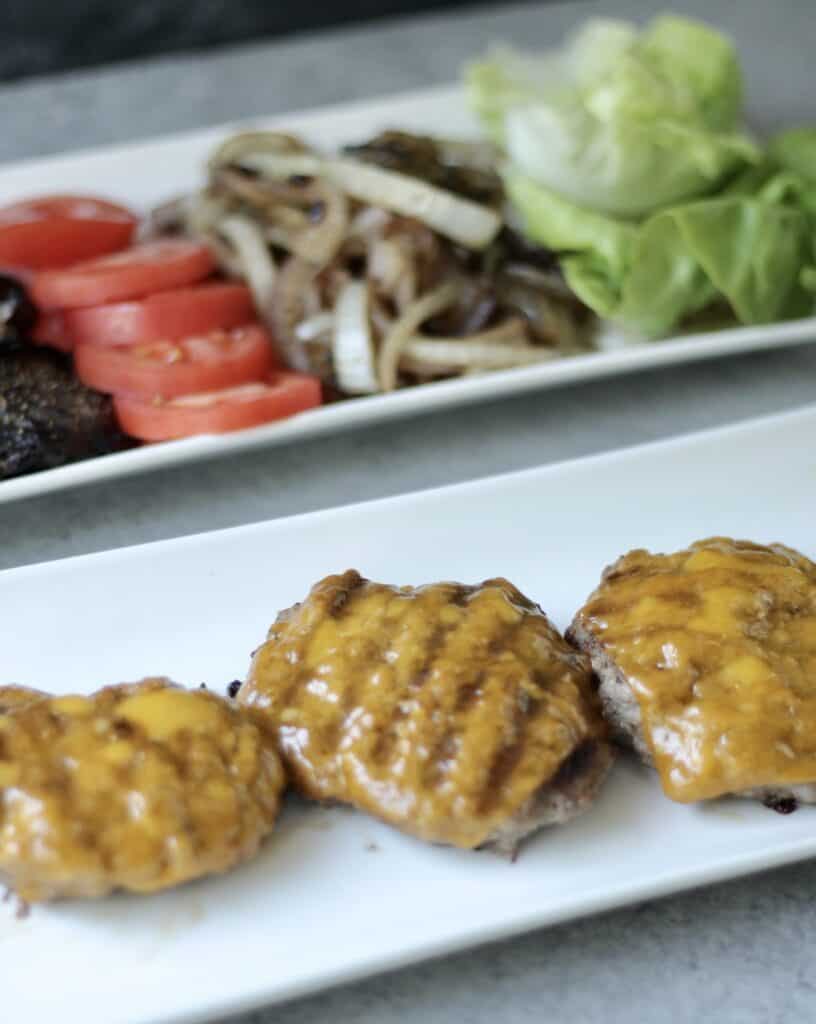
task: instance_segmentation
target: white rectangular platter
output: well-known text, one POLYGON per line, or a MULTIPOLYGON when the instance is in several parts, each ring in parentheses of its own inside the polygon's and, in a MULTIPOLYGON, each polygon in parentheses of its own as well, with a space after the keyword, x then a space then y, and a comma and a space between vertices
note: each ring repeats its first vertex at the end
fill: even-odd
MULTIPOLYGON (((35 908, 22 922, 0 907, 0 972, 4 1020, 41 1024, 80 1020, 85 1024, 165 1024, 208 1019, 543 925, 816 855, 816 808, 781 817, 753 803, 728 801, 697 807, 669 803, 651 774, 622 758, 594 808, 571 825, 541 833, 525 845, 517 861, 423 845, 349 809, 290 806, 257 861, 224 878, 209 880, 160 896, 35 908)), ((276 612, 302 597, 318 577, 353 566, 374 579, 413 584, 448 578, 472 583, 501 573, 516 582, 564 627, 612 558, 636 545, 667 551, 713 533, 788 543, 816 557, 813 511, 816 506, 816 408, 633 449, 434 491, 0 573, 0 678, 68 693, 157 672, 218 688, 242 673, 276 612)))
MULTIPOLYGON (((47 493, 58 489, 253 448, 333 434, 337 431, 565 384, 719 356, 816 340, 816 317, 770 326, 732 328, 654 343, 618 347, 613 333, 608 338, 610 349, 557 362, 425 385, 382 396, 359 398, 304 413, 282 422, 223 436, 207 436, 135 449, 0 482, 0 502, 47 493)), ((0 203, 39 193, 80 191, 101 193, 141 209, 201 185, 205 157, 219 140, 240 127, 274 126, 300 133, 320 147, 330 148, 363 138, 387 126, 461 137, 479 135, 459 89, 447 88, 408 94, 382 100, 294 114, 267 122, 224 126, 200 132, 72 155, 0 166, 0 203)))

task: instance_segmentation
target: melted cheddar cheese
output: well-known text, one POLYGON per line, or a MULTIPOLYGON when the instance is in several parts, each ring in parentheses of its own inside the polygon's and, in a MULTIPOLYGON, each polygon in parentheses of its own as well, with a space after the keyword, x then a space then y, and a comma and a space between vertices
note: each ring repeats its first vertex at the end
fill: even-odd
POLYGON ((714 537, 671 555, 654 555, 640 549, 629 553, 608 569, 601 584, 578 615, 575 624, 589 634, 626 677, 638 701, 643 733, 668 796, 678 801, 694 801, 759 787, 816 781, 816 565, 802 555, 780 545, 766 546, 714 537))

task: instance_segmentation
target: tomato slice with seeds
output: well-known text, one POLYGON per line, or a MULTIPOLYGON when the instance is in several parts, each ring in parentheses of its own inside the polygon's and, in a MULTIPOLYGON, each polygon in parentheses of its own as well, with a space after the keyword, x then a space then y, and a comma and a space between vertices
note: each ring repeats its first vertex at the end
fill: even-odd
POLYGON ((319 379, 305 374, 283 371, 272 375, 264 382, 254 382, 223 390, 193 394, 167 401, 146 399, 128 395, 114 397, 114 407, 122 430, 131 436, 146 441, 163 441, 209 433, 224 433, 272 422, 319 405, 321 401, 321 385, 319 379))
POLYGON ((242 284, 222 282, 209 282, 203 284, 153 294, 142 300, 109 304, 66 311, 65 318, 70 332, 77 344, 128 345, 161 340, 173 340, 218 329, 226 329, 246 324, 256 318, 250 290, 242 284))
POLYGON ((225 331, 216 331, 175 341, 152 342, 131 346, 102 346, 87 344, 77 345, 74 351, 75 369, 81 381, 95 390, 115 394, 130 394, 167 399, 203 391, 217 390, 264 379, 277 362, 269 334, 257 324, 225 331))
POLYGON ((205 245, 182 239, 165 239, 136 245, 116 254, 83 262, 62 270, 40 271, 32 280, 30 290, 34 302, 42 309, 66 308, 72 309, 140 298, 153 293, 183 287, 199 282, 213 272, 215 265, 213 255, 205 245))
POLYGON ((137 217, 123 206, 94 197, 81 195, 56 195, 29 199, 0 208, 0 264, 35 270, 65 266, 118 251, 129 245, 137 224, 137 217))

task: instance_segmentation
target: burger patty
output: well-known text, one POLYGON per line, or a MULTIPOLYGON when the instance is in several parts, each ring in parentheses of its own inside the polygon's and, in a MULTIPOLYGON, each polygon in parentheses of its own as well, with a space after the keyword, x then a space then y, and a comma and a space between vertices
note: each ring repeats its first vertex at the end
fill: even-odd
POLYGON ((309 798, 350 803, 422 839, 471 849, 490 843, 509 850, 525 835, 544 824, 565 821, 590 805, 613 760, 586 658, 570 648, 541 610, 504 579, 489 580, 477 586, 445 583, 403 588, 366 581, 355 570, 321 580, 302 603, 280 613, 255 657, 237 700, 268 715, 295 786, 309 798))
POLYGON ((271 737, 250 715, 209 691, 185 690, 161 678, 104 688, 91 696, 52 697, 14 686, 0 689, 0 878, 25 902, 64 898, 98 897, 118 889, 150 893, 208 874, 222 872, 253 856, 276 820, 285 777, 271 737))
POLYGON ((782 812, 792 810, 798 802, 816 803, 816 566, 801 554, 781 545, 766 546, 723 538, 710 538, 669 556, 633 550, 605 570, 600 585, 577 614, 567 634, 569 641, 590 657, 604 711, 614 736, 658 769, 666 794, 683 802, 729 794, 757 799, 782 812))

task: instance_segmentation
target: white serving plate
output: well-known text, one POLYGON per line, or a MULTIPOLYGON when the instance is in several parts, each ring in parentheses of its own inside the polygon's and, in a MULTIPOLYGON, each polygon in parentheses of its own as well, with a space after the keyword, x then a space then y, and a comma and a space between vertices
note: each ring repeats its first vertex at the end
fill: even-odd
MULTIPOLYGON (((360 398, 301 414, 283 422, 221 436, 206 436, 136 449, 0 482, 0 502, 46 493, 79 484, 105 481, 123 475, 295 440, 333 434, 344 429, 575 382, 623 374, 637 370, 816 340, 815 317, 771 326, 733 328, 649 344, 621 348, 614 332, 608 335, 609 350, 552 363, 425 385, 388 395, 360 398)), ((227 125, 205 131, 0 167, 0 203, 47 191, 95 191, 142 209, 200 185, 206 156, 222 137, 250 123, 227 125)), ((478 136, 478 128, 457 87, 406 94, 381 100, 329 108, 251 123, 251 127, 272 126, 299 132, 320 146, 330 148, 364 138, 384 127, 394 126, 445 135, 478 136)))
MULTIPOLYGON (((421 844, 349 809, 292 806, 256 861, 224 878, 207 880, 161 896, 35 908, 27 921, 14 920, 10 906, 0 913, 0 971, 4 1020, 41 1024, 80 1020, 85 1024, 165 1024, 208 1019, 547 924, 816 855, 816 808, 781 817, 751 802, 725 801, 702 807, 676 805, 663 798, 654 775, 622 759, 594 809, 567 827, 543 832, 526 844, 517 862, 421 844)), ((108 682, 162 672, 194 686, 203 681, 216 688, 242 673, 276 611, 301 598, 316 578, 352 566, 384 582, 419 583, 447 578, 472 582, 503 573, 544 606, 562 628, 595 584, 604 565, 634 545, 667 551, 713 533, 788 543, 816 557, 813 512, 816 502, 816 405, 804 410, 628 450, 413 495, 0 573, 3 640, 0 646, 0 678, 60 691, 86 691, 108 682)))

